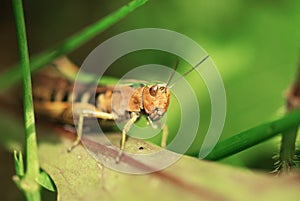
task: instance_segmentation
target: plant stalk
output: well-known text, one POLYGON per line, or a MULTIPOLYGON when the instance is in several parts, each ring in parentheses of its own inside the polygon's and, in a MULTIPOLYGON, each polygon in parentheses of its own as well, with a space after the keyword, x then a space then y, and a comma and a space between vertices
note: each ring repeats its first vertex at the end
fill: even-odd
POLYGON ((280 133, 281 133, 300 124, 300 110, 296 110, 287 114, 283 117, 277 120, 254 127, 249 129, 229 138, 222 141, 218 142, 212 151, 204 158, 207 160, 220 160, 256 145, 273 137, 280 133))
POLYGON ((22 0, 12 0, 13 9, 15 18, 16 29, 18 45, 18 49, 20 60, 20 70, 22 77, 22 85, 23 101, 24 113, 25 135, 25 140, 26 162, 26 172, 24 178, 20 178, 20 186, 24 192, 26 197, 30 200, 40 200, 40 189, 38 185, 35 180, 39 174, 39 164, 37 148, 37 141, 36 136, 34 114, 32 93, 31 80, 29 58, 27 42, 26 35, 26 31, 23 11, 22 0))
MULTIPOLYGON (((278 166, 276 170, 279 174, 284 173, 289 173, 293 168, 296 164, 294 161, 296 157, 295 155, 296 151, 296 142, 299 125, 300 124, 298 124, 282 133, 282 138, 280 148, 279 156, 279 160, 280 161, 276 162, 278 166)), ((287 113, 288 113, 298 108, 300 108, 300 64, 299 62, 298 72, 296 78, 296 80, 292 85, 287 93, 286 98, 286 103, 287 113)))

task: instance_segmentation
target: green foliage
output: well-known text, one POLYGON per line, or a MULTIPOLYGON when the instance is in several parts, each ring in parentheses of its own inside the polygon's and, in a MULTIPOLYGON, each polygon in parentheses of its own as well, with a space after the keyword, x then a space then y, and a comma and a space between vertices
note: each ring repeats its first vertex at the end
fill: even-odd
MULTIPOLYGON (((52 132, 48 131, 40 144, 40 148, 39 152, 41 161, 41 165, 53 179, 56 184, 60 200, 95 200, 101 198, 101 200, 209 200, 254 200, 258 198, 257 193, 257 188, 261 189, 258 197, 262 200, 296 200, 300 195, 299 188, 300 182, 290 182, 296 177, 276 178, 261 174, 254 174, 246 170, 239 169, 222 165, 199 160, 195 158, 184 156, 174 164, 160 172, 142 175, 133 175, 120 173, 109 169, 100 164, 90 155, 86 151, 83 147, 77 147, 73 152, 69 154, 64 150, 71 145, 72 141, 64 137, 60 138, 59 143, 56 143, 58 136, 52 132)), ((127 143, 127 147, 134 152, 139 152, 139 148, 140 140, 129 138, 127 143)), ((120 133, 111 133, 107 136, 113 144, 119 144, 120 137, 120 133)), ((159 147, 147 143, 148 149, 159 149, 159 147)))
POLYGON ((50 191, 55 192, 56 190, 55 184, 53 182, 50 177, 46 172, 42 171, 36 179, 36 180, 41 186, 50 191))
POLYGON ((24 193, 28 201, 36 201, 40 200, 40 190, 38 185, 35 181, 35 179, 39 174, 39 163, 37 153, 37 147, 35 127, 34 115, 32 94, 31 81, 30 69, 28 51, 24 18, 23 9, 21 0, 12 0, 14 12, 16 25, 17 36, 19 51, 21 72, 22 76, 23 102, 24 109, 25 139, 26 161, 26 171, 24 175, 24 169, 22 153, 19 152, 19 157, 16 152, 14 155, 16 167, 16 171, 18 178, 15 180, 18 186, 24 193))
POLYGON ((23 157, 21 152, 14 151, 14 157, 15 165, 16 175, 20 178, 22 178, 23 177, 25 173, 24 166, 23 157))
MULTIPOLYGON (((118 10, 101 19, 83 30, 79 32, 68 38, 56 47, 52 48, 41 53, 37 55, 31 59, 31 71, 36 70, 44 66, 60 56, 68 53, 75 50, 77 48, 105 30, 133 11, 147 2, 149 0, 132 0, 129 4, 124 6, 118 10)), ((21 74, 19 70, 18 65, 11 68, 6 72, 0 75, 1 85, 0 93, 4 91, 13 84, 21 78, 21 74)))

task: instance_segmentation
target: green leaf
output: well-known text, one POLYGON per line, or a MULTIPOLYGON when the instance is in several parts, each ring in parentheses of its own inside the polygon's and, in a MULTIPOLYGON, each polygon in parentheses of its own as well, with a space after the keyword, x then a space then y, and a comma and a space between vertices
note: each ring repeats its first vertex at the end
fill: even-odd
MULTIPOLYGON (((258 199, 263 200, 297 200, 300 195, 300 181, 296 180, 299 175, 282 178, 273 177, 267 174, 257 173, 200 160, 187 156, 183 156, 179 161, 162 171, 143 175, 131 175, 117 172, 109 169, 96 162, 87 152, 82 146, 77 147, 70 153, 66 152, 67 147, 71 145, 72 140, 46 130, 47 137, 40 142, 40 157, 42 166, 53 179, 57 187, 59 200, 94 200, 98 199, 105 200, 199 200, 254 200, 258 199), (259 195, 256 193, 259 188, 259 195)), ((132 150, 138 150, 138 146, 141 142, 130 137, 126 144, 132 150)), ((106 136, 114 143, 118 143, 120 138, 120 134, 111 134, 106 136)), ((147 143, 147 147, 154 149, 159 149, 158 147, 147 143)), ((63 135, 68 135, 64 131, 63 135)))
MULTIPOLYGON (((261 200, 297 200, 300 195, 300 187, 299 174, 282 177, 274 177, 269 174, 250 171, 227 166, 216 163, 199 160, 195 158, 184 156, 174 164, 162 171, 150 174, 142 175, 129 175, 116 172, 102 166, 95 161, 82 146, 76 147, 71 153, 67 153, 67 149, 75 138, 74 134, 68 133, 61 128, 52 130, 47 123, 47 127, 40 125, 36 128, 39 134, 39 153, 40 163, 43 170, 49 174, 56 186, 59 200, 94 200, 98 199, 105 200, 184 200, 256 200, 259 198, 261 200)), ((4 115, 9 121, 5 124, 1 124, 1 129, 6 130, 12 126, 19 127, 21 121, 2 111, 1 110, 0 115, 4 115)), ((129 138, 127 142, 127 147, 133 151, 139 148, 139 143, 146 143, 135 139, 129 138)), ((118 134, 106 135, 114 143, 118 144, 121 136, 118 134)), ((160 148, 148 143, 146 144, 153 149, 158 149, 160 148)), ((6 138, 10 138, 9 134, 6 138)))
POLYGON ((50 191, 51 191, 55 192, 56 190, 55 184, 53 182, 49 175, 43 171, 42 171, 39 176, 38 175, 37 181, 41 186, 49 190, 50 191))
POLYGON ((16 151, 15 149, 14 154, 14 159, 15 165, 16 175, 20 178, 24 176, 24 166, 22 152, 20 151, 16 151))

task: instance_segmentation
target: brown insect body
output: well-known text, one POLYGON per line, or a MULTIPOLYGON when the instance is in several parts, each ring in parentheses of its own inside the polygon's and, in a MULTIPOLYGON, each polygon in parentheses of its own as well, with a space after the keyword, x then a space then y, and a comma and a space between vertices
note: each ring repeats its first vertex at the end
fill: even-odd
MULTIPOLYGON (((59 72, 53 68, 47 68, 36 74, 33 78, 33 91, 34 105, 36 113, 61 123, 74 125, 74 120, 78 125, 77 131, 78 137, 70 150, 77 145, 80 141, 82 133, 83 121, 85 124, 89 122, 82 119, 97 118, 100 120, 110 120, 127 122, 122 131, 121 150, 123 151, 125 147, 126 134, 135 121, 144 113, 147 117, 151 125, 156 128, 155 122, 163 117, 168 108, 170 99, 170 91, 165 84, 156 84, 148 86, 144 84, 137 86, 132 86, 127 84, 114 86, 97 86, 96 92, 93 92, 91 87, 86 84, 76 85, 77 89, 74 91, 74 82, 61 76, 59 72)), ((165 132, 161 146, 165 146, 167 133, 165 132)))
POLYGON ((98 86, 95 93, 95 100, 91 97, 93 93, 87 89, 87 87, 82 86, 82 90, 85 89, 85 92, 78 92, 78 94, 74 94, 73 89, 74 85, 73 82, 63 78, 45 74, 45 71, 44 73, 36 75, 33 80, 33 89, 34 105, 37 113, 49 117, 55 121, 58 121, 62 123, 74 124, 72 114, 76 114, 76 108, 84 107, 81 109, 100 111, 98 112, 112 113, 117 117, 115 120, 123 121, 130 119, 130 113, 134 112, 139 115, 143 113, 147 115, 151 121, 157 121, 164 115, 168 108, 170 97, 170 90, 162 85, 156 85, 148 86, 142 85, 136 88, 128 85, 121 85, 114 88, 114 86, 98 86), (72 113, 72 103, 73 101, 75 112, 72 113))
MULTIPOLYGON (((170 87, 174 85, 177 81, 191 72, 210 56, 207 56, 203 59, 191 69, 170 84, 174 72, 170 77, 167 84, 157 84, 147 85, 142 83, 139 86, 126 84, 114 86, 98 86, 95 93, 93 89, 86 84, 76 85, 76 91, 74 91, 74 83, 66 78, 61 76, 61 74, 65 75, 68 70, 76 74, 78 69, 74 64, 64 57, 57 60, 52 64, 52 68, 47 68, 36 75, 33 79, 33 89, 34 105, 37 113, 49 117, 54 120, 63 123, 74 124, 74 119, 78 124, 77 132, 78 136, 70 150, 79 144, 83 129, 84 118, 97 118, 101 120, 127 121, 122 130, 121 151, 117 160, 118 161, 125 146, 126 135, 131 127, 143 113, 146 114, 149 122, 155 129, 155 122, 162 118, 168 109, 170 98, 170 87), (57 67, 55 72, 53 66, 57 67)), ((161 143, 161 147, 165 147, 168 133, 167 125, 162 125, 163 133, 161 143)))

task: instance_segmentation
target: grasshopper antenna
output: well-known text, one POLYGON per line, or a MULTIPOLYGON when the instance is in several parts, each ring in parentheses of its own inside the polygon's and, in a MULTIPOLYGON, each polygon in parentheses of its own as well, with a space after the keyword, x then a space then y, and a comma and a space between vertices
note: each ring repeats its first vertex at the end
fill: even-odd
POLYGON ((167 88, 171 82, 171 81, 175 74, 175 72, 177 68, 179 63, 179 59, 177 58, 175 65, 173 68, 173 72, 171 73, 169 78, 168 79, 166 86, 166 90, 167 88))
MULTIPOLYGON (((209 55, 208 55, 205 57, 192 68, 188 71, 186 72, 181 76, 176 79, 175 80, 170 86, 169 88, 173 87, 177 82, 178 81, 184 77, 189 74, 193 71, 205 61, 209 58, 209 55)), ((174 76, 174 73, 173 74, 174 76)))

